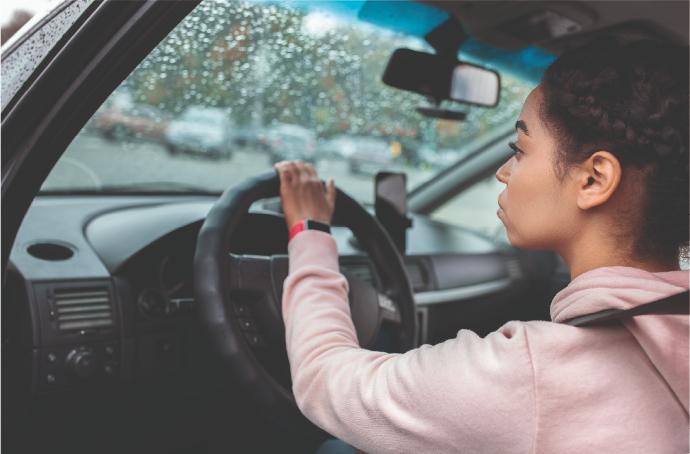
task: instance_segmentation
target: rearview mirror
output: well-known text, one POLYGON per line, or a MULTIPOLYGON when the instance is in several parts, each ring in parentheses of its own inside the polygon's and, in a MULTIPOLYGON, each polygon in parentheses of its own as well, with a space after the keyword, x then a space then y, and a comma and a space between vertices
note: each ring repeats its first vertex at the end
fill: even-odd
POLYGON ((500 91, 500 78, 497 72, 472 64, 461 62, 456 59, 443 58, 437 55, 403 48, 396 50, 391 56, 382 78, 383 82, 390 86, 409 91, 431 98, 437 102, 447 100, 493 108, 498 103, 500 91))
POLYGON ((451 81, 450 94, 450 100, 470 103, 483 106, 494 106, 498 103, 500 87, 500 80, 497 73, 480 67, 464 63, 460 63, 454 69, 451 81))

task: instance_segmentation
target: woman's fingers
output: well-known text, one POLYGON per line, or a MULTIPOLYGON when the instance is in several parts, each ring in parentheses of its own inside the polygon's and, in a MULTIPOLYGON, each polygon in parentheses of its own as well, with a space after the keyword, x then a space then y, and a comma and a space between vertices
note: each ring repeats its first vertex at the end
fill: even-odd
POLYGON ((304 166, 305 171, 310 177, 318 179, 318 176, 316 171, 312 164, 306 163, 304 166))
POLYGON ((291 185, 299 181, 298 169, 295 163, 290 161, 282 161, 275 164, 274 167, 278 172, 280 179, 282 185, 291 185))
POLYGON ((289 186, 293 187, 298 184, 312 186, 316 187, 318 185, 326 195, 328 202, 334 205, 335 199, 335 184, 332 178, 327 182, 323 183, 320 179, 317 172, 312 164, 304 162, 300 160, 295 161, 282 161, 275 164, 274 167, 277 171, 281 180, 281 185, 289 186))
POLYGON ((331 206, 335 206, 336 195, 336 191, 334 179, 333 178, 329 178, 328 182, 326 184, 326 190, 327 198, 331 206))
POLYGON ((280 189, 282 206, 288 229, 301 219, 313 219, 322 222, 330 223, 335 205, 335 186, 332 178, 327 184, 323 184, 313 166, 302 161, 283 161, 274 165, 280 177, 281 181, 280 189))

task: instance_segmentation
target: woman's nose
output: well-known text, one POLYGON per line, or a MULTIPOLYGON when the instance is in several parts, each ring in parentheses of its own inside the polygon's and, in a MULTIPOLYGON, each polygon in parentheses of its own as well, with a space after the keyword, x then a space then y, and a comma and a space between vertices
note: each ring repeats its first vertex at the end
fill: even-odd
POLYGON ((506 185, 510 175, 509 163, 510 165, 510 160, 508 160, 497 170, 495 175, 497 180, 506 185))

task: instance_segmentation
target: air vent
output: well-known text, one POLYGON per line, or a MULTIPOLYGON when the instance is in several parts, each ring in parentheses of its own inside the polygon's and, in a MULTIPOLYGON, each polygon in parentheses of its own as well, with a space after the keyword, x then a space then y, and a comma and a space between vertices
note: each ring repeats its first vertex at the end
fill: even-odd
POLYGON ((58 328, 62 332, 99 329, 113 327, 113 318, 109 288, 97 287, 95 288, 60 288, 54 290, 54 306, 58 328))
POLYGON ((422 291, 427 290, 428 284, 428 279, 426 275, 425 271, 420 263, 407 261, 405 264, 405 267, 411 284, 414 291, 422 291))
POLYGON ((511 259, 506 261, 505 265, 508 272, 508 274, 511 279, 518 280, 522 278, 523 274, 521 266, 519 260, 515 259, 511 259))

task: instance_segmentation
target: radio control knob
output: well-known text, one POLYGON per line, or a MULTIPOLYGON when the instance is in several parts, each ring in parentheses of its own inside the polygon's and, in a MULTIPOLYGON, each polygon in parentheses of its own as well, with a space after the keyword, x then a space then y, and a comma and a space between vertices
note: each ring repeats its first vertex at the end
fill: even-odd
POLYGON ((84 379, 90 378, 97 374, 98 370, 98 359, 94 353, 94 352, 88 349, 76 349, 69 352, 66 359, 67 366, 68 366, 73 374, 78 377, 84 379))

